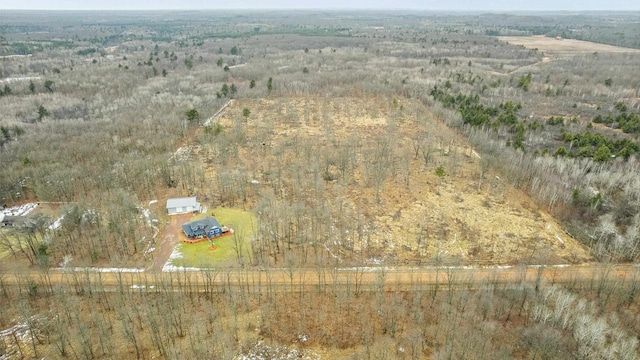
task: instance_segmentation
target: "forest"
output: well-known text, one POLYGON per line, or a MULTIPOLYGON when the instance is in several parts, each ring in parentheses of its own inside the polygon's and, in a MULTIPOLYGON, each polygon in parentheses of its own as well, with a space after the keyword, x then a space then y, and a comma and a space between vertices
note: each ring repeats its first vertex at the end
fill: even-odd
POLYGON ((117 12, 5 11, 0 28, 0 323, 0 359, 60 358, 329 359, 637 359, 640 355, 640 176, 640 30, 637 13, 558 13, 486 14, 392 11, 238 11, 117 12), (197 245, 181 244, 180 224, 211 213, 235 229, 234 235, 197 245), (165 205, 168 198, 195 196, 206 209, 199 215, 168 216, 165 205))

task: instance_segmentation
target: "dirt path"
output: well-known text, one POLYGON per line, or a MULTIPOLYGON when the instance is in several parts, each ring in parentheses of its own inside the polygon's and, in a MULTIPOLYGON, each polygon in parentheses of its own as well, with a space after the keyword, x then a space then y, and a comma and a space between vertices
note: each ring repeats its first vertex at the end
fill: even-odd
POLYGON ((387 290, 410 290, 436 284, 469 289, 476 288, 490 284, 519 284, 523 282, 533 284, 543 281, 552 284, 598 284, 637 281, 640 276, 640 267, 632 264, 617 265, 599 264, 543 267, 537 266, 489 267, 480 268, 462 267, 409 267, 349 268, 285 269, 281 268, 260 270, 246 269, 211 269, 200 271, 188 271, 176 273, 150 273, 146 272, 124 273, 84 273, 79 277, 72 271, 51 271, 44 273, 36 271, 12 273, 6 273, 0 278, 3 286, 24 286, 31 281, 43 284, 43 289, 56 284, 68 284, 73 288, 80 281, 95 286, 95 291, 117 291, 123 287, 134 289, 155 289, 171 283, 171 291, 180 291, 187 283, 191 291, 210 291, 214 288, 223 288, 233 286, 241 286, 252 291, 261 291, 267 288, 275 287, 280 291, 311 291, 326 287, 353 287, 368 291, 375 291, 382 286, 387 290))
POLYGON ((163 235, 154 258, 153 264, 146 271, 155 272, 161 272, 164 265, 167 261, 175 246, 179 242, 181 229, 181 225, 188 221, 191 218, 192 214, 181 214, 177 215, 170 216, 170 224, 167 225, 162 232, 163 235))

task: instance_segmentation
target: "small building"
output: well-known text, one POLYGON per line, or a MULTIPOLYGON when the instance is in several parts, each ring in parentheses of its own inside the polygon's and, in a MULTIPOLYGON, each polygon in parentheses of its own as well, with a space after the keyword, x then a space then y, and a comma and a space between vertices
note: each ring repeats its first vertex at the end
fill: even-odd
POLYGON ((169 215, 182 214, 186 213, 199 212, 201 207, 200 203, 196 201, 196 197, 187 197, 183 198, 172 198, 168 199, 166 207, 169 215))
POLYGON ((205 218, 188 223, 182 225, 182 228, 187 238, 192 239, 201 239, 205 237, 210 238, 218 237, 223 235, 227 229, 221 226, 215 218, 209 217, 205 218))

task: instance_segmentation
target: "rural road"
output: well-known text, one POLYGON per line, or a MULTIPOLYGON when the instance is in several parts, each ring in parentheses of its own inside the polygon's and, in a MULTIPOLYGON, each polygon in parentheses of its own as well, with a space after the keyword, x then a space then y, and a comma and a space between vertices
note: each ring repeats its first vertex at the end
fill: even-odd
POLYGON ((379 290, 381 286, 386 290, 408 290, 440 286, 456 288, 477 288, 486 284, 518 284, 522 282, 535 283, 542 280, 547 283, 576 284, 591 283, 594 287, 604 283, 640 281, 640 266, 631 264, 619 265, 592 264, 588 265, 541 267, 537 266, 491 267, 408 267, 288 269, 284 268, 263 270, 247 269, 207 269, 199 271, 186 271, 157 273, 149 272, 100 272, 87 270, 75 271, 51 270, 47 272, 35 271, 0 274, 0 286, 16 286, 26 289, 31 282, 38 283, 38 289, 49 289, 53 291, 57 285, 68 285, 74 288, 82 287, 97 291, 116 291, 124 288, 150 291, 169 288, 173 290, 208 291, 233 287, 242 287, 252 291, 259 291, 276 288, 280 291, 290 291, 294 292, 335 287, 344 287, 357 291, 372 291, 379 290))

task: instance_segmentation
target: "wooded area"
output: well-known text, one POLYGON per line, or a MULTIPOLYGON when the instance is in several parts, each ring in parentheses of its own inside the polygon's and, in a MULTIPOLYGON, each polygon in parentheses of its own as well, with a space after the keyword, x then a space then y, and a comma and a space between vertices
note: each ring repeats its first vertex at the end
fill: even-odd
POLYGON ((605 273, 586 281, 495 284, 488 280, 468 287, 447 268, 460 267, 637 263, 640 258, 640 47, 636 13, 495 15, 391 12, 90 12, 82 13, 9 11, 0 29, 0 205, 52 204, 23 222, 0 228, 0 307, 0 358, 192 358, 251 359, 280 357, 384 359, 459 358, 594 358, 633 359, 638 357, 638 279, 611 281, 605 273), (163 234, 170 222, 162 203, 169 197, 197 196, 204 206, 246 210, 256 215, 254 224, 233 237, 233 265, 166 277, 152 290, 127 287, 105 290, 99 278, 90 286, 83 271, 68 274, 78 279, 76 286, 46 282, 60 268, 86 267, 153 270, 162 259, 163 234), (361 291, 356 270, 353 288, 321 286, 311 292, 292 293, 246 284, 190 292, 188 277, 224 276, 228 271, 282 269, 291 272, 314 269, 326 279, 339 267, 380 270, 380 284, 361 291), (384 285, 384 266, 413 267, 450 274, 448 287, 395 288, 384 285), (42 279, 7 286, 2 279, 36 271, 42 279))

